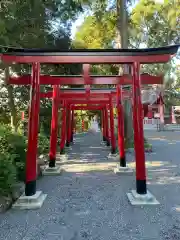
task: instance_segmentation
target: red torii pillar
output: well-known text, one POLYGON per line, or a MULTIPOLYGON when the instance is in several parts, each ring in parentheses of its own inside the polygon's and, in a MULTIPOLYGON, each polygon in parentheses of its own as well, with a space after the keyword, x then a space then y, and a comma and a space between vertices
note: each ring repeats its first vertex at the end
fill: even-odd
POLYGON ((110 123, 111 139, 111 154, 115 154, 116 152, 116 141, 114 133, 114 118, 113 107, 112 100, 112 96, 110 95, 109 99, 110 115, 110 123))
POLYGON ((63 105, 62 116, 61 133, 61 137, 60 148, 60 154, 65 154, 65 148, 64 150, 66 138, 66 103, 67 102, 63 101, 63 105))
POLYGON ((160 131, 163 130, 164 130, 164 104, 163 99, 161 94, 160 93, 159 100, 159 108, 160 122, 160 131))
POLYGON ((105 112, 105 118, 106 120, 105 125, 106 139, 106 145, 109 146, 110 146, 109 135, 109 125, 108 110, 108 106, 107 104, 104 110, 105 112))
POLYGON ((25 191, 25 195, 27 196, 31 196, 35 194, 36 192, 36 188, 37 168, 37 153, 38 133, 39 118, 40 100, 40 64, 38 63, 33 63, 32 66, 31 88, 30 93, 31 98, 30 100, 29 115, 28 136, 27 158, 26 163, 26 170, 25 191))
POLYGON ((65 128, 66 135, 66 139, 65 144, 68 148, 69 147, 68 138, 68 133, 69 119, 70 104, 71 103, 67 103, 66 106, 66 130, 65 128))
POLYGON ((72 105, 68 104, 67 109, 67 135, 66 146, 69 147, 70 146, 71 136, 71 106, 72 105))
POLYGON ((58 120, 58 96, 59 90, 57 85, 56 84, 53 88, 53 93, 52 110, 51 128, 50 146, 49 161, 49 167, 55 167, 56 157, 57 138, 58 120))
POLYGON ((72 108, 71 118, 72 116, 71 121, 71 143, 73 143, 73 139, 74 129, 74 111, 72 108))
POLYGON ((102 115, 101 113, 102 117, 102 121, 101 119, 102 125, 102 129, 103 141, 106 141, 106 137, 105 128, 105 123, 106 125, 105 120, 105 110, 104 109, 101 111, 102 115))
POLYGON ((118 144, 120 159, 120 166, 122 167, 126 167, 125 149, 124 142, 124 112, 122 102, 122 87, 119 85, 117 85, 117 105, 118 121, 118 144))
POLYGON ((146 178, 145 156, 144 146, 144 142, 143 121, 143 106, 141 101, 140 80, 140 64, 139 62, 135 62, 132 67, 133 77, 133 116, 134 136, 135 155, 136 163, 136 192, 139 194, 143 194, 143 195, 147 193, 146 178))

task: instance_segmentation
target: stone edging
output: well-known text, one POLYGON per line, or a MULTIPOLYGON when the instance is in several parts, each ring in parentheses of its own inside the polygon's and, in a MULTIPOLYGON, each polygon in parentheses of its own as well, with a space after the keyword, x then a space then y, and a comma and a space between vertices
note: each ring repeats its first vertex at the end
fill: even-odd
MULTIPOLYGON (((128 153, 134 153, 134 148, 129 148, 125 150, 127 154, 128 153)), ((149 153, 152 152, 153 152, 152 147, 148 147, 150 148, 145 148, 145 152, 149 153)))
POLYGON ((18 182, 20 183, 15 183, 12 189, 12 191, 11 195, 4 197, 5 196, 0 196, 0 213, 2 213, 8 210, 17 199, 21 196, 24 191, 24 182, 18 182))

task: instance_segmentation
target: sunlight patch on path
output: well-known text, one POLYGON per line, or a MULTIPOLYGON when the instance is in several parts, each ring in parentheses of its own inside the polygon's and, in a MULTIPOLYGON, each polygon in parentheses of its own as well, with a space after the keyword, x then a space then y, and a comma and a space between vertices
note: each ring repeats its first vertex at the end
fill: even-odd
POLYGON ((99 171, 105 171, 112 170, 116 167, 117 163, 113 162, 114 163, 110 163, 106 162, 107 163, 94 163, 82 164, 84 165, 80 164, 74 164, 70 165, 72 164, 65 165, 64 164, 63 169, 68 172, 82 172, 99 171))

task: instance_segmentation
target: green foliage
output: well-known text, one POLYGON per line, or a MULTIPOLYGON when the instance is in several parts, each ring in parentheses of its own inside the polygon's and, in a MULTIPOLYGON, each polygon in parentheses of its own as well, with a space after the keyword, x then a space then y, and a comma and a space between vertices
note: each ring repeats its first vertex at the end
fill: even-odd
POLYGON ((180 0, 174 1, 167 0, 162 4, 156 3, 152 0, 151 1, 147 0, 140 0, 133 10, 131 16, 131 31, 132 29, 134 39, 136 43, 145 43, 149 47, 154 47, 168 45, 176 43, 179 43, 180 39, 179 21, 180 15, 180 0))
POLYGON ((45 154, 47 154, 49 151, 49 141, 48 137, 44 134, 45 133, 41 131, 38 136, 38 155, 45 154))
MULTIPOLYGON (((125 149, 132 148, 134 148, 134 140, 132 140, 128 142, 124 142, 127 143, 125 145, 125 149)), ((144 147, 147 148, 151 148, 152 146, 153 145, 149 143, 148 140, 149 139, 144 138, 144 147)))
POLYGON ((16 168, 14 164, 14 160, 13 156, 7 153, 2 153, 1 151, 0 156, 0 195, 3 196, 8 196, 10 195, 12 191, 12 187, 16 179, 16 168))
POLYGON ((17 133, 13 133, 10 128, 10 127, 5 125, 1 125, 0 128, 0 152, 5 155, 10 155, 12 161, 17 171, 17 179, 21 181, 23 181, 25 176, 25 170, 26 150, 26 138, 23 136, 17 133))
MULTIPOLYGON (((180 0, 174 1, 167 0, 162 4, 155 4, 155 0, 141 0, 136 4, 134 5, 129 13, 128 29, 129 33, 129 47, 138 48, 142 46, 152 47, 163 46, 172 44, 179 43, 180 39, 179 18, 180 20, 180 0)), ((104 6, 106 6, 107 1, 103 0, 97 7, 93 0, 92 3, 94 11, 92 15, 87 17, 79 28, 75 36, 75 44, 80 45, 86 48, 106 48, 113 47, 118 39, 118 30, 119 26, 117 22, 119 15, 115 1, 111 1, 111 7, 104 9, 104 6), (96 17, 96 11, 100 11, 101 6, 101 12, 103 13, 100 19, 96 17)), ((172 70, 172 63, 168 64, 159 64, 147 65, 143 66, 142 71, 151 73, 152 74, 164 74, 172 70)), ((110 73, 113 71, 109 67, 101 66, 97 66, 92 69, 94 73, 103 74, 110 73)), ((117 3, 120 4, 120 1, 117 3)))
POLYGON ((17 179, 21 181, 23 181, 25 178, 25 170, 26 152, 27 146, 26 142, 26 138, 23 136, 17 133, 12 133, 14 134, 11 134, 8 140, 9 145, 9 149, 8 149, 10 154, 13 155, 13 153, 17 153, 16 154, 14 158, 14 162, 17 170, 17 179))
MULTIPOLYGON (((73 1, 70 5, 69 1, 64 1, 66 2, 51 0, 47 1, 39 0, 34 1, 24 0, 10 0, 5 2, 1 4, 0 18, 1 16, 0 33, 0 43, 3 45, 10 45, 22 47, 45 47, 47 42, 51 41, 53 37, 48 37, 54 35, 54 37, 59 35, 58 39, 60 40, 60 35, 62 39, 65 35, 70 33, 70 29, 71 23, 69 20, 74 20, 79 12, 82 11, 81 4, 75 1, 73 1), (52 31, 52 23, 54 27, 52 31), (14 28, 16 30, 14 33, 14 28)), ((54 40, 58 40, 55 37, 54 40)))
POLYGON ((49 137, 50 135, 51 130, 51 126, 52 110, 52 104, 49 100, 49 102, 45 101, 43 102, 42 102, 40 110, 40 117, 39 115, 40 119, 39 123, 40 127, 42 133, 43 131, 43 134, 49 137))
MULTIPOLYGON (((83 11, 80 1, 62 1, 50 0, 46 1, 40 0, 33 1, 25 0, 9 0, 0 2, 0 46, 10 46, 22 48, 38 48, 69 49, 71 45, 71 41, 70 36, 72 23, 76 18, 79 13, 83 11)), ((26 111, 28 106, 29 94, 29 86, 12 86, 10 92, 7 85, 6 87, 4 76, 3 78, 4 65, 1 64, 2 70, 0 73, 2 73, 0 80, 0 118, 3 122, 10 123, 10 115, 15 119, 19 120, 20 116, 17 115, 21 110, 26 111), (14 110, 12 108, 12 103, 16 106, 14 110)), ((77 68, 72 65, 65 64, 58 65, 60 64, 41 64, 41 74, 62 74, 67 73, 77 74, 77 68)), ((27 74, 31 72, 31 66, 27 64, 16 64, 10 67, 11 72, 18 74, 27 74)))
POLYGON ((85 48, 112 48, 113 44, 112 40, 115 38, 115 34, 116 16, 114 12, 107 12, 109 13, 105 14, 101 20, 101 22, 97 21, 97 18, 94 16, 89 16, 85 19, 84 23, 80 26, 77 32, 75 38, 75 42, 76 40, 77 44, 81 44, 85 48))
MULTIPOLYGON (((18 133, 16 133, 12 132, 10 127, 7 125, 1 125, 0 128, 0 151, 4 157, 4 154, 9 159, 11 159, 7 161, 11 161, 13 166, 12 171, 14 166, 16 170, 16 176, 17 180, 22 181, 26 180, 25 179, 25 168, 26 158, 27 140, 24 136, 18 133)), ((49 150, 49 140, 48 138, 42 130, 42 128, 38 137, 38 155, 43 154, 47 154, 49 150)), ((9 166, 7 162, 7 167, 9 170, 9 166)), ((6 172, 6 168, 4 168, 5 173, 6 172)))

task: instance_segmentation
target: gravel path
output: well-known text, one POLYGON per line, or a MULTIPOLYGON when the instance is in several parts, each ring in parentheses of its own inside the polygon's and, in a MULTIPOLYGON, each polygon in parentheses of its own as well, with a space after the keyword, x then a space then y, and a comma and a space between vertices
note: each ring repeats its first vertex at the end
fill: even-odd
MULTIPOLYGON (((87 134, 77 135, 76 142, 73 146, 72 150, 69 150, 69 157, 68 161, 62 161, 61 165, 64 170, 62 176, 44 177, 38 181, 38 188, 49 195, 41 209, 30 211, 23 211, 11 210, 4 214, 0 214, 0 239, 5 240, 78 240, 86 239, 91 240, 168 240, 180 240, 180 163, 179 159, 180 153, 180 134, 167 132, 160 133, 154 132, 146 132, 146 136, 150 139, 154 147, 154 153, 146 155, 148 170, 148 188, 156 197, 160 201, 161 205, 157 206, 135 207, 131 206, 127 200, 126 193, 130 190, 135 188, 135 174, 128 175, 116 176, 112 171, 116 164, 114 161, 107 159, 108 150, 104 150, 100 144, 100 134, 87 134)), ((133 165, 133 155, 127 155, 129 164, 133 165)))

